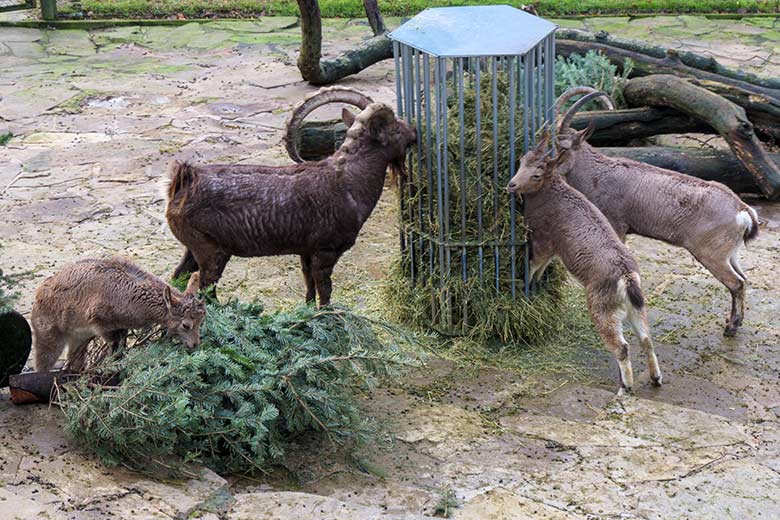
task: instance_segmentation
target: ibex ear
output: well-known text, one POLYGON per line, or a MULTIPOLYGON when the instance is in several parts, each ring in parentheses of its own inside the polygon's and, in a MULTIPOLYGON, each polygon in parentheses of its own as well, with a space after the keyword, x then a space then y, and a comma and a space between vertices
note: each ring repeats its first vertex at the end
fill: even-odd
POLYGON ((595 130, 595 126, 594 122, 590 122, 587 128, 581 131, 575 133, 573 140, 573 147, 578 147, 584 142, 588 140, 595 130))
POLYGON ((172 312, 172 296, 170 287, 166 285, 163 291, 163 300, 169 312, 172 312))
POLYGON ((396 117, 390 108, 381 108, 375 112, 368 122, 368 129, 370 134, 373 139, 379 142, 385 142, 385 130, 390 122, 396 117))
POLYGON ((355 114, 354 114, 349 110, 346 107, 342 109, 342 119, 345 124, 347 128, 351 128, 355 120, 355 114))
POLYGON ((200 287, 200 276, 199 272, 193 272, 190 277, 184 294, 191 296, 196 296, 198 291, 200 287))

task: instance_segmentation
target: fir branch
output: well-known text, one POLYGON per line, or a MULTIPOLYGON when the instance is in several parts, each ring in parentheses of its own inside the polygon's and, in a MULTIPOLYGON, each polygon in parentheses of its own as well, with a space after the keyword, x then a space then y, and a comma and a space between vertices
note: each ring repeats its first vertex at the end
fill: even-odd
POLYGON ((394 374, 397 369, 415 364, 417 359, 400 348, 411 337, 389 325, 361 317, 344 308, 332 307, 321 311, 305 305, 285 312, 264 315, 259 305, 231 301, 224 304, 209 302, 200 348, 191 354, 169 339, 149 331, 138 336, 137 344, 123 355, 107 358, 81 377, 60 387, 60 404, 66 417, 66 430, 74 440, 89 448, 108 464, 120 464, 146 472, 151 467, 176 474, 185 462, 196 459, 217 471, 250 473, 266 471, 265 467, 284 456, 287 445, 295 435, 312 430, 323 432, 333 444, 348 439, 364 443, 369 437, 373 423, 363 415, 356 393, 359 388, 370 388, 378 378, 394 374), (95 384, 117 374, 122 375, 120 384, 95 384))

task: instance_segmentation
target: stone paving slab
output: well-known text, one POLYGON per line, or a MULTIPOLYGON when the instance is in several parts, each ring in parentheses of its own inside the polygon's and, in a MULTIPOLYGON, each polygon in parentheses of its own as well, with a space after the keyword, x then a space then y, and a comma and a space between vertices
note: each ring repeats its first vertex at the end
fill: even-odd
MULTIPOLYGON (((579 362, 590 372, 588 382, 464 366, 442 360, 369 397, 371 412, 386 429, 382 440, 360 452, 367 465, 356 465, 350 455, 315 438, 300 439, 283 466, 257 481, 206 472, 190 483, 164 483, 104 466, 70 446, 62 434, 59 411, 43 406, 16 408, 0 393, 0 517, 89 519, 138 518, 308 518, 319 507, 318 518, 431 518, 445 493, 456 495, 455 518, 702 518, 780 516, 780 500, 776 495, 780 463, 779 306, 775 273, 780 235, 780 206, 756 204, 765 226, 744 256, 750 282, 748 319, 736 339, 721 337, 721 321, 728 304, 726 291, 687 256, 672 247, 633 237, 627 242, 638 258, 651 303, 650 318, 667 384, 656 390, 639 374, 635 397, 614 402, 615 369, 607 352, 590 352, 579 362)), ((169 160, 288 163, 281 139, 290 108, 316 88, 302 82, 295 66, 300 32, 291 19, 262 19, 258 21, 188 23, 176 29, 134 26, 85 32, 0 29, 0 132, 12 131, 15 137, 0 150, 0 212, 3 270, 22 273, 20 310, 28 314, 35 285, 69 260, 119 251, 160 276, 168 276, 182 250, 165 225, 161 190, 169 160)), ((652 18, 602 18, 560 23, 701 51, 753 72, 780 74, 775 19, 709 21, 701 17, 672 16, 652 18)), ((389 186, 353 249, 344 255, 334 274, 335 296, 362 309, 376 305, 374 298, 397 247, 396 200, 389 186)), ((303 298, 297 258, 233 259, 221 283, 223 294, 260 299, 271 308, 303 298)), ((393 64, 385 61, 341 82, 384 102, 395 103, 393 64)), ((333 55, 371 36, 363 21, 338 20, 325 22, 326 53, 333 55)))

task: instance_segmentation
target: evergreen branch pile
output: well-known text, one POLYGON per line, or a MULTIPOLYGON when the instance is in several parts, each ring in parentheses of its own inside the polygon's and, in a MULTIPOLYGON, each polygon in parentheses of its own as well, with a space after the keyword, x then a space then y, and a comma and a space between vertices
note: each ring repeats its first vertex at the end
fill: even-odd
MULTIPOLYGON (((632 60, 626 58, 621 71, 604 55, 591 49, 585 55, 573 54, 567 57, 558 56, 555 65, 555 90, 556 98, 569 88, 579 86, 589 86, 606 93, 616 102, 616 108, 628 108, 623 95, 623 89, 634 67, 632 60)), ((586 111, 600 109, 600 105, 594 101, 582 108, 586 111)), ((576 97, 563 108, 567 109, 576 101, 576 97)))
POLYGON ((336 307, 320 310, 304 305, 287 312, 265 315, 259 305, 232 301, 224 305, 209 303, 200 346, 193 354, 163 337, 129 349, 122 358, 107 358, 76 381, 64 385, 59 394, 69 436, 111 465, 121 464, 140 471, 186 472, 186 463, 196 461, 220 472, 255 473, 283 457, 286 445, 294 435, 310 430, 322 432, 335 442, 368 440, 372 432, 372 422, 361 412, 357 392, 372 386, 378 378, 394 373, 400 366, 417 364, 415 357, 402 351, 399 341, 408 343, 412 339, 387 325, 336 307), (118 374, 120 384, 98 383, 108 381, 118 374))

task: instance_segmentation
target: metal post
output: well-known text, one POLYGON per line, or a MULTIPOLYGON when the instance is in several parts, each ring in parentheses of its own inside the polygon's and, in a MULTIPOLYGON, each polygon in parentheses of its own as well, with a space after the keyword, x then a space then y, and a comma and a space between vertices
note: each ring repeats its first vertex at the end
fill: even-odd
MULTIPOLYGON (((530 145, 531 134, 529 126, 530 113, 532 90, 532 75, 530 69, 530 57, 527 53, 523 58, 523 71, 525 87, 523 97, 523 123, 524 141, 523 148, 524 154, 528 152, 530 145)), ((524 295, 529 298, 531 287, 531 281, 529 277, 531 245, 530 237, 526 235, 526 241, 524 249, 524 259, 523 257, 524 273, 523 277, 524 283, 524 295)), ((525 201, 523 201, 523 215, 525 220, 525 201)))
MULTIPOLYGON (((499 161, 498 148, 498 132, 499 128, 498 115, 498 96, 497 81, 498 69, 497 65, 498 57, 491 57, 492 104, 493 130, 493 190, 494 226, 498 226, 499 212, 499 199, 498 201, 499 185, 498 162, 499 161)), ((496 292, 500 291, 499 281, 500 267, 500 252, 497 237, 494 237, 495 242, 494 246, 495 286, 496 292)))
MULTIPOLYGON (((400 198, 401 202, 400 208, 401 222, 400 232, 403 251, 403 244, 409 248, 410 262, 410 275, 413 286, 414 285, 417 273, 417 262, 414 238, 414 229, 412 225, 404 226, 404 220, 406 220, 411 224, 414 220, 414 207, 411 203, 408 208, 409 215, 408 218, 404 216, 404 190, 408 188, 411 199, 412 191, 412 178, 406 182, 407 186, 404 186, 404 179, 398 179, 401 194, 400 198)), ((414 95, 412 86, 410 48, 404 44, 401 48, 402 53, 401 62, 404 98, 403 108, 406 121, 411 124, 413 115, 413 97, 414 95)), ((410 172, 412 169, 412 156, 408 158, 410 172)))
MULTIPOLYGON (((515 124, 516 96, 515 81, 516 77, 515 70, 515 64, 517 60, 513 57, 508 57, 507 68, 509 79, 509 92, 510 98, 509 102, 510 148, 510 167, 507 182, 515 175, 515 124)), ((516 213, 516 200, 514 194, 509 194, 510 202, 510 238, 511 242, 510 249, 511 290, 512 300, 516 299, 516 213)))
MULTIPOLYGON (((423 84, 425 103, 425 139, 426 143, 425 150, 425 160, 428 185, 427 196, 427 209, 429 221, 434 220, 434 211, 433 207, 434 193, 432 163, 432 125, 431 110, 432 100, 431 96, 430 67, 429 54, 424 54, 423 67, 423 84)), ((430 272, 430 276, 433 277, 435 268, 434 253, 434 243, 432 231, 429 227, 430 272)))
POLYGON ((482 168, 481 143, 481 77, 482 58, 475 58, 476 62, 475 73, 475 91, 476 115, 475 119, 476 129, 476 151, 477 177, 477 199, 478 239, 479 247, 478 251, 479 259, 479 272, 480 282, 483 282, 484 274, 484 258, 483 235, 483 202, 482 198, 483 192, 482 180, 483 176, 482 168))
POLYGON ((443 103, 441 93, 441 85, 443 82, 441 75, 440 58, 436 57, 434 65, 434 89, 436 93, 435 108, 436 106, 436 145, 435 149, 436 159, 437 184, 438 235, 440 288, 444 289, 445 274, 444 270, 445 262, 444 239, 445 235, 444 192, 442 169, 442 154, 444 151, 442 147, 442 129, 443 123, 441 115, 442 111, 441 106, 443 103))

